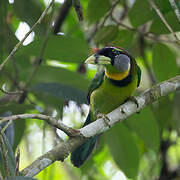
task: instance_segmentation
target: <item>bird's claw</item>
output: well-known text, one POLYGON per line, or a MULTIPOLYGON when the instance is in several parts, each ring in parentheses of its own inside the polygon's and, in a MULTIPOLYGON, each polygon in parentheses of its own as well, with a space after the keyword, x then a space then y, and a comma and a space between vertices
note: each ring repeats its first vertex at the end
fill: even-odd
POLYGON ((111 127, 110 122, 109 116, 108 118, 105 114, 99 113, 97 116, 97 118, 103 118, 106 125, 110 128, 111 127))
MULTIPOLYGON (((139 107, 138 100, 135 98, 137 97, 131 96, 127 99, 131 101, 133 101, 136 105, 138 109, 139 107)), ((138 115, 140 112, 141 111, 137 111, 138 115)))
POLYGON ((138 109, 139 106, 138 101, 136 98, 137 97, 131 96, 127 99, 135 103, 138 109))

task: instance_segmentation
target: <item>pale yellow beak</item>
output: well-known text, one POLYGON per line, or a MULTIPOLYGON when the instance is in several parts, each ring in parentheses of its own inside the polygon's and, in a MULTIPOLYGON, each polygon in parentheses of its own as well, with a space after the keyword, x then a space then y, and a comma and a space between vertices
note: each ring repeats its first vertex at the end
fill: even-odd
POLYGON ((92 55, 85 60, 85 64, 93 64, 104 65, 111 64, 111 59, 108 57, 101 55, 98 56, 92 55))

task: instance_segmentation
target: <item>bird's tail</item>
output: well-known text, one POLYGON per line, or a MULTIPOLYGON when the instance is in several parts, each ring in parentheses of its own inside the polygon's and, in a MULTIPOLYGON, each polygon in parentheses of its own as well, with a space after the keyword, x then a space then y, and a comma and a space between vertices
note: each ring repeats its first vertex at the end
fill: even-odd
MULTIPOLYGON (((91 154, 96 145, 96 143, 98 139, 99 136, 95 136, 89 139, 84 143, 75 149, 71 154, 71 161, 74 166, 79 167, 86 161, 91 154)), ((89 114, 84 125, 84 126, 90 123, 91 122, 90 119, 90 114, 89 114)))

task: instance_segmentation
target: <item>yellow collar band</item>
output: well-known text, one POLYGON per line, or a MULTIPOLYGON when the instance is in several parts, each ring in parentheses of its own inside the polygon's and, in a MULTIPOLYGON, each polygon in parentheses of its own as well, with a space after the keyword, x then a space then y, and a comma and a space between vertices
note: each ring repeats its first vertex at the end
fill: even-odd
POLYGON ((127 77, 129 73, 129 68, 128 70, 121 73, 109 73, 106 71, 105 70, 105 75, 109 78, 115 80, 121 80, 127 77))

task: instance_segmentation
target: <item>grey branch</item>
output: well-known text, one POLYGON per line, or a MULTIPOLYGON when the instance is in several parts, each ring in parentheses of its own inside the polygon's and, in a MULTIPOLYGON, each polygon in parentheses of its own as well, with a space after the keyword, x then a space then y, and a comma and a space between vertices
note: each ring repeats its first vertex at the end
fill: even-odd
MULTIPOLYGON (((82 136, 83 137, 79 136, 72 138, 71 138, 65 142, 59 144, 45 154, 40 157, 36 160, 30 165, 21 171, 21 173, 25 176, 33 177, 34 176, 51 164, 55 161, 59 160, 62 161, 78 146, 84 142, 88 138, 93 136, 104 132, 110 128, 107 124, 108 123, 105 123, 103 118, 100 118, 92 123, 80 129, 80 132, 82 136)), ((116 123, 121 122, 131 115, 139 111, 148 105, 151 104, 159 99, 164 96, 166 96, 171 93, 180 90, 180 75, 177 76, 171 79, 165 81, 156 85, 142 93, 141 95, 136 97, 137 101, 139 105, 137 109, 137 105, 134 102, 130 101, 127 102, 122 105, 107 115, 107 116, 110 120, 109 124, 112 128, 116 123)))
POLYGON ((27 32, 23 39, 18 43, 16 44, 14 48, 8 56, 0 66, 0 70, 2 70, 2 69, 6 63, 7 63, 10 58, 12 58, 16 51, 21 47, 23 43, 26 39, 31 33, 37 25, 41 23, 42 19, 44 18, 51 6, 53 5, 54 1, 54 0, 51 1, 51 2, 46 8, 43 12, 39 19, 38 20, 31 28, 29 31, 30 32, 27 32))
POLYGON ((67 126, 61 122, 57 121, 56 119, 46 115, 40 114, 20 114, 18 115, 14 115, 6 117, 0 117, 0 124, 4 122, 9 121, 20 119, 27 119, 31 118, 44 120, 45 121, 49 124, 61 130, 67 134, 67 135, 71 137, 77 136, 79 135, 80 137, 80 133, 79 130, 75 130, 67 126))
POLYGON ((180 44, 180 41, 175 33, 171 27, 166 20, 161 12, 157 6, 154 2, 153 0, 149 0, 149 2, 152 7, 156 12, 160 18, 167 28, 175 38, 178 44, 180 44))

